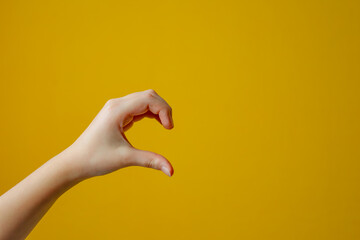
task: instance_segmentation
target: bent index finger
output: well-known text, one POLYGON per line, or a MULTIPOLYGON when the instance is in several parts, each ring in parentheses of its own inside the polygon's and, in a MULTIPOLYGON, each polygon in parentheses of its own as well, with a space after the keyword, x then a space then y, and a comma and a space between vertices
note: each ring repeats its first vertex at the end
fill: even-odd
POLYGON ((123 104, 125 105, 122 113, 126 116, 132 116, 132 117, 146 113, 147 111, 151 111, 154 114, 158 115, 160 119, 161 123, 165 128, 169 129, 173 128, 172 109, 166 101, 162 98, 153 90, 149 89, 144 91, 131 94, 127 96, 127 101, 123 104))

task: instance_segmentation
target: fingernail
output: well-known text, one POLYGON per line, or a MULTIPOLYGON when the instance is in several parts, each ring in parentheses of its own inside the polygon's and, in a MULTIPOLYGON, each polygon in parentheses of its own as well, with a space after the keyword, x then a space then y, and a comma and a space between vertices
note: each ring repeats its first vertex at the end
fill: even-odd
POLYGON ((172 117, 169 111, 168 114, 169 119, 170 127, 174 127, 174 125, 172 117))
POLYGON ((170 119, 171 119, 171 124, 173 128, 174 126, 174 124, 172 116, 170 119))
POLYGON ((163 172, 170 177, 171 177, 171 175, 169 169, 163 166, 161 169, 162 173, 163 172))

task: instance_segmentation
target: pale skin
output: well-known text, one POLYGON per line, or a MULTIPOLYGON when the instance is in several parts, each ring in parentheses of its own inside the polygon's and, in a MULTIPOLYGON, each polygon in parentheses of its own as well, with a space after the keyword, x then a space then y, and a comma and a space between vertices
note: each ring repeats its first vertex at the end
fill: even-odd
POLYGON ((73 144, 44 164, 0 197, 0 240, 12 240, 25 239, 40 220, 59 197, 65 192, 77 184, 89 178, 106 174, 128 166, 141 166, 160 170, 170 177, 175 172, 169 161, 163 156, 153 152, 137 149, 130 144, 124 133, 137 121, 145 117, 155 118, 167 129, 173 129, 172 110, 168 103, 151 89, 145 91, 133 93, 120 98, 112 99, 107 102, 88 127, 73 144))

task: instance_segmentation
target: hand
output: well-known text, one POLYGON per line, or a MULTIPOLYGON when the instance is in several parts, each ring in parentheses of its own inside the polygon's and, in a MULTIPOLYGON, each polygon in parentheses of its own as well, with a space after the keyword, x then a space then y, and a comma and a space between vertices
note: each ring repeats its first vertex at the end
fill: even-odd
POLYGON ((134 122, 138 121, 145 117, 155 118, 167 129, 172 129, 174 126, 172 116, 172 109, 154 90, 150 89, 142 92, 136 92, 120 98, 109 100, 94 119, 85 131, 81 135, 66 151, 77 156, 69 163, 76 173, 78 178, 88 178, 109 173, 128 166, 141 166, 155 169, 163 171, 167 176, 172 176, 174 172, 173 168, 169 161, 163 156, 153 152, 137 149, 130 144, 125 135, 124 132, 130 128, 134 122))
POLYGON ((121 98, 109 100, 88 127, 72 145, 59 154, 55 156, 15 186, 0 197, 0 239, 24 239, 31 231, 52 205, 63 193, 83 180, 94 176, 101 175, 129 166, 143 166, 161 170, 170 177, 174 172, 172 166, 165 157, 155 153, 134 148, 125 137, 124 132, 131 127, 134 122, 139 120, 146 116, 155 118, 167 129, 173 128, 172 113, 171 107, 153 90, 133 93, 121 98))

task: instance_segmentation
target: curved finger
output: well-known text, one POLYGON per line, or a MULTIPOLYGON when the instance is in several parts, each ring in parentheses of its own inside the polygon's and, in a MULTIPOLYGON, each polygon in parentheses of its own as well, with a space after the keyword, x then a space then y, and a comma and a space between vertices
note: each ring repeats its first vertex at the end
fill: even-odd
POLYGON ((172 110, 168 103, 157 94, 154 90, 150 89, 142 92, 138 92, 137 94, 132 94, 127 96, 125 106, 122 110, 122 114, 125 116, 130 116, 134 117, 138 115, 141 115, 149 111, 156 115, 158 115, 161 123, 165 128, 169 129, 173 128, 172 110))

